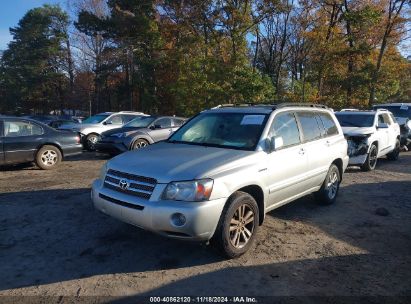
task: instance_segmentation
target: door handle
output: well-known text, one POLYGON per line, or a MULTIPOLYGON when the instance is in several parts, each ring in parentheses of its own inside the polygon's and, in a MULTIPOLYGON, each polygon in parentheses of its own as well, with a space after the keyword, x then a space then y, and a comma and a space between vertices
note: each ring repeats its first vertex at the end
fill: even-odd
POLYGON ((305 149, 303 148, 301 148, 299 152, 300 155, 304 155, 305 153, 305 149))
POLYGON ((331 146, 331 143, 328 139, 326 142, 326 146, 331 146))

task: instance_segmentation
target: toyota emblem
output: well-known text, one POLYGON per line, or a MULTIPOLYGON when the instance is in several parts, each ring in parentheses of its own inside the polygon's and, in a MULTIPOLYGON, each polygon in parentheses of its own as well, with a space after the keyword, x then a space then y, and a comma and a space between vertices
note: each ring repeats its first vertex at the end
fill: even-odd
POLYGON ((130 185, 129 181, 125 179, 121 179, 119 182, 119 186, 122 190, 126 190, 128 189, 130 185))

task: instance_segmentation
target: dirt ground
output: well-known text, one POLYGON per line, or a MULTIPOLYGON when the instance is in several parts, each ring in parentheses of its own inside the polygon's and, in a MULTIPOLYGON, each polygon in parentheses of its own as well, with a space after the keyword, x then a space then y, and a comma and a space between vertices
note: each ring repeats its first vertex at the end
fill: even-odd
POLYGON ((66 161, 55 171, 42 171, 30 166, 0 168, 0 295, 84 296, 133 296, 144 295, 167 296, 177 295, 294 296, 367 296, 372 295, 395 296, 411 296, 411 152, 402 153, 399 161, 393 162, 382 159, 374 172, 366 173, 351 168, 346 172, 337 202, 331 206, 320 206, 309 196, 270 212, 259 231, 255 247, 243 257, 233 260, 224 260, 209 246, 167 239, 139 229, 106 216, 94 210, 91 203, 89 188, 106 158, 89 153, 66 161), (386 216, 376 215, 376 208, 385 207, 390 213, 386 216))

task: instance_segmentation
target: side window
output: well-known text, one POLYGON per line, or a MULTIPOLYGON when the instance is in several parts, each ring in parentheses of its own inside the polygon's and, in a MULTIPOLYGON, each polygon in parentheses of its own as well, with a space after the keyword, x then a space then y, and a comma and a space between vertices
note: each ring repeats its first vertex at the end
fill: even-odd
POLYGON ((269 137, 282 137, 284 147, 295 145, 300 143, 300 136, 298 126, 294 114, 289 112, 281 113, 277 115, 274 119, 273 123, 269 132, 269 137))
POLYGON ((391 113, 388 115, 390 116, 392 121, 394 122, 392 123, 397 123, 397 121, 393 114, 391 113))
POLYGON ((392 123, 388 114, 383 114, 382 117, 383 115, 383 119, 386 124, 391 125, 392 123))
POLYGON ((304 141, 310 141, 321 138, 321 130, 317 122, 316 117, 317 114, 313 112, 298 112, 298 118, 300 122, 302 128, 302 132, 304 136, 304 141))
POLYGON ((5 121, 4 124, 4 136, 7 137, 19 137, 24 136, 41 135, 43 132, 43 130, 39 125, 28 122, 22 121, 5 121))
POLYGON ((331 116, 327 113, 319 113, 319 116, 323 125, 327 136, 337 135, 338 133, 338 129, 334 121, 331 116))
POLYGON ((378 115, 378 124, 382 124, 387 122, 384 121, 384 118, 382 114, 378 115))
POLYGON ((107 120, 107 123, 116 124, 114 125, 119 125, 123 124, 122 117, 120 115, 117 115, 113 116, 107 120))
POLYGON ((39 135, 43 134, 43 129, 38 125, 34 123, 31 123, 32 129, 32 134, 30 135, 39 135))
POLYGON ((180 119, 178 119, 174 118, 173 121, 173 126, 176 127, 180 127, 184 122, 184 120, 180 119))
POLYGON ((169 118, 163 118, 156 120, 154 123, 154 125, 158 126, 157 125, 161 126, 161 128, 171 128, 171 119, 169 118))
POLYGON ((132 120, 138 117, 139 116, 124 114, 126 115, 122 115, 121 114, 122 118, 124 124, 127 123, 132 120))

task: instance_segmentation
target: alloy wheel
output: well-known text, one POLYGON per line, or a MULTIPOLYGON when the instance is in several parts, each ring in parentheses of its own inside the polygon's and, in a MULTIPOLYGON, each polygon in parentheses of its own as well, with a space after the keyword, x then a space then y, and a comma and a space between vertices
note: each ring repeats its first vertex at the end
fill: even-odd
POLYGON ((253 234, 254 230, 254 213, 252 209, 246 204, 241 204, 235 212, 230 222, 229 230, 230 236, 229 235, 230 243, 236 248, 243 248, 250 240, 253 234))
POLYGON ((58 156, 56 152, 52 150, 47 150, 43 152, 41 156, 41 160, 43 164, 48 166, 52 166, 56 164, 58 160, 58 156))

